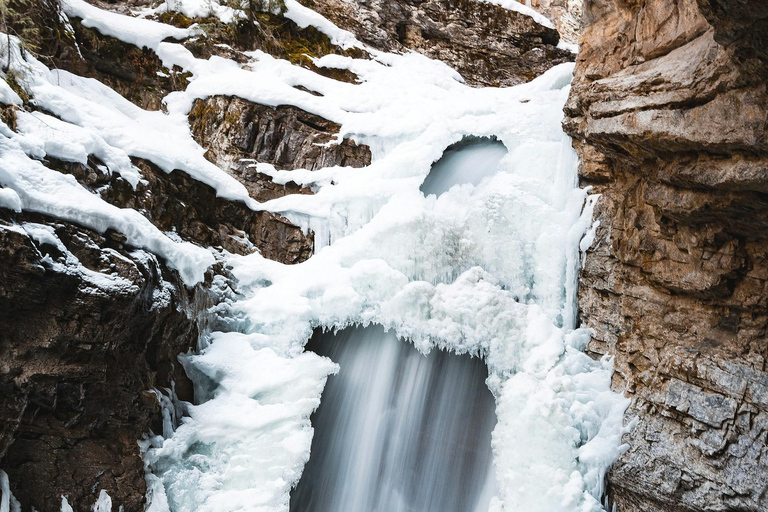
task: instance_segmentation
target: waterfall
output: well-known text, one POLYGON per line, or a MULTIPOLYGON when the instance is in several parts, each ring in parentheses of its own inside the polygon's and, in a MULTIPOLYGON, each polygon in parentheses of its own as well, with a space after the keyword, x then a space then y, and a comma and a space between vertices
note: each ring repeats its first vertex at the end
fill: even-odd
POLYGON ((365 328, 349 328, 337 333, 316 333, 306 349, 329 357, 341 365, 340 373, 328 380, 321 406, 312 419, 315 431, 310 460, 291 500, 291 512, 385 511, 390 512, 467 512, 487 509, 492 493, 491 432, 495 423, 494 400, 485 383, 487 369, 481 360, 437 350, 425 356, 390 332, 377 326, 365 328))
POLYGON ((590 332, 574 324, 574 293, 581 238, 591 225, 593 198, 583 210, 588 191, 577 188, 575 152, 560 126, 572 65, 558 66, 530 83, 507 89, 464 88, 432 61, 410 54, 374 66, 360 85, 312 101, 367 105, 365 111, 350 113, 348 132, 377 147, 372 164, 364 169, 338 167, 314 171, 280 171, 284 177, 316 187, 316 194, 286 196, 270 204, 271 210, 305 218, 329 242, 304 263, 287 267, 256 254, 225 256, 235 289, 215 309, 224 321, 197 354, 185 356, 185 368, 205 395, 199 404, 186 404, 185 416, 171 436, 147 439, 148 512, 339 512, 489 512, 601 512, 602 476, 621 451, 622 415, 628 401, 610 391, 611 362, 593 360, 582 352, 590 332))
MULTIPOLYGON (((481 360, 437 350, 425 356, 391 332, 378 327, 348 328, 336 334, 317 332, 305 349, 328 357, 340 365, 339 375, 329 378, 320 407, 311 420, 315 430, 310 460, 292 496, 290 510, 294 512, 375 512, 450 512, 487 511, 494 489, 492 463, 491 432, 495 423, 494 400, 485 383, 489 371, 481 360)), ((503 144, 491 138, 465 137, 462 141, 449 147, 434 165, 421 187, 422 193, 439 195, 458 184, 479 184, 482 179, 495 173, 507 150, 503 144)))

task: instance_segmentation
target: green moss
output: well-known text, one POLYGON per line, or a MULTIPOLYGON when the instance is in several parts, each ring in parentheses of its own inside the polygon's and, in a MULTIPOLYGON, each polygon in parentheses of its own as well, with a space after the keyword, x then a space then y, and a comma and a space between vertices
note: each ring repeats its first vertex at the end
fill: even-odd
POLYGON ((30 102, 30 97, 23 85, 23 77, 16 71, 11 69, 6 72, 5 80, 13 91, 20 97, 26 106, 30 102))
POLYGON ((181 28, 188 28, 195 23, 194 21, 188 17, 180 13, 172 11, 168 11, 158 15, 154 18, 158 21, 181 28))

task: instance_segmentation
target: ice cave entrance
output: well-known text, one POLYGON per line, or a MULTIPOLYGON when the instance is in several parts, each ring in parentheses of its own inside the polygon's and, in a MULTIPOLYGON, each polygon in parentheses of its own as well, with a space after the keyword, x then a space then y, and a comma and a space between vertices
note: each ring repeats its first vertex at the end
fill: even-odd
POLYGON ((493 137, 486 137, 466 136, 459 142, 448 147, 441 158, 433 164, 432 168, 420 188, 424 195, 434 194, 438 196, 457 184, 467 184, 478 185, 485 177, 490 176, 497 172, 501 160, 509 152, 504 144, 493 137))
POLYGON ((337 333, 317 331, 305 348, 332 359, 341 366, 338 375, 330 377, 323 393, 321 405, 311 419, 315 430, 310 459, 298 484, 292 493, 290 511, 295 512, 461 512, 486 511, 494 491, 491 445, 491 433, 496 421, 494 400, 485 383, 487 368, 481 359, 435 349, 426 357, 410 344, 378 326, 348 328, 337 333))

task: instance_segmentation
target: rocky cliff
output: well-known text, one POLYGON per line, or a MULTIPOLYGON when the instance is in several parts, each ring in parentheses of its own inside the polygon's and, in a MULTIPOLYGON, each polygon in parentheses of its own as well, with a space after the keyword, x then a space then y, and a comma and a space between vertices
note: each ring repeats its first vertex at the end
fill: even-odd
POLYGON ((588 349, 596 355, 609 354, 615 357, 614 387, 633 398, 626 420, 637 418, 637 425, 626 439, 630 447, 608 474, 608 498, 619 512, 650 511, 669 512, 729 510, 755 511, 768 509, 768 381, 766 329, 768 325, 768 132, 768 65, 768 3, 710 0, 593 0, 585 2, 581 45, 565 125, 581 157, 580 181, 601 195, 596 215, 600 225, 581 274, 579 304, 582 319, 596 331, 588 349))
POLYGON ((368 0, 357 2, 349 2, 342 0, 301 0, 304 4, 319 12, 338 25, 354 33, 364 42, 376 48, 389 51, 413 50, 446 63, 459 72, 467 84, 475 86, 509 86, 529 81, 556 64, 573 60, 572 53, 557 47, 559 36, 557 30, 540 25, 530 17, 487 2, 472 0, 429 0, 425 1, 403 0, 368 0))

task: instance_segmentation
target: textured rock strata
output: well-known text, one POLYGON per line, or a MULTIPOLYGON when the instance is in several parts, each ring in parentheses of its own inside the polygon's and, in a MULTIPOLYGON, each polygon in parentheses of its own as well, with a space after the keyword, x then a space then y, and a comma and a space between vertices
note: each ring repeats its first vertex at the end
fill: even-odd
POLYGON ((509 86, 529 81, 556 64, 573 60, 572 53, 556 48, 559 38, 556 30, 541 26, 530 17, 489 3, 473 0, 367 0, 356 2, 340 0, 301 0, 304 4, 319 12, 343 28, 350 30, 364 42, 376 48, 392 51, 414 50, 447 63, 459 72, 467 83, 474 86, 509 86))
POLYGON ((182 398, 191 400, 191 386, 175 357, 195 346, 198 335, 197 323, 189 318, 195 301, 206 301, 204 290, 186 291, 179 279, 151 254, 124 245, 119 234, 111 232, 103 236, 71 224, 36 215, 17 215, 0 209, 0 419, 2 468, 9 474, 13 492, 25 510, 58 511, 64 494, 76 510, 88 510, 95 499, 93 488, 105 489, 127 511, 142 511, 145 491, 144 470, 137 441, 148 431, 163 432, 157 397, 149 390, 174 387, 182 398))
POLYGON ((593 0, 585 3, 584 31, 565 126, 582 158, 581 181, 602 195, 596 215, 601 224, 581 274, 579 304, 583 320, 596 330, 588 349, 597 354, 615 354, 614 387, 633 398, 626 419, 638 417, 638 423, 626 440, 631 446, 608 474, 609 497, 619 512, 744 510, 755 511, 768 509, 768 339, 768 136, 768 95, 766 89, 768 3, 679 0, 627 1, 593 0))
POLYGON ((243 183, 255 199, 264 201, 292 193, 311 193, 308 189, 299 187, 293 181, 284 186, 275 184, 269 176, 256 172, 254 162, 272 163, 277 169, 314 169, 336 166, 362 167, 371 164, 371 150, 365 145, 359 146, 349 139, 343 139, 338 144, 333 144, 341 126, 292 106, 268 107, 233 97, 216 96, 205 100, 197 100, 189 115, 191 131, 199 144, 207 149, 206 158, 228 172, 243 183))
MULTIPOLYGON (((574 44, 578 42, 582 12, 582 8, 583 0, 531 0, 527 3, 537 11, 548 17, 553 23, 557 29, 563 41, 570 44, 574 44)), ((525 0, 517 0, 521 3, 526 3, 525 0)))
POLYGON ((299 263, 306 260, 312 255, 314 244, 313 234, 304 235, 300 229, 281 216, 268 212, 252 210, 243 203, 217 198, 215 189, 195 180, 179 169, 168 174, 146 160, 134 159, 134 164, 140 169, 143 179, 134 190, 129 183, 116 175, 103 172, 99 167, 97 160, 92 157, 88 165, 50 160, 49 165, 65 173, 73 175, 83 185, 111 204, 124 208, 131 208, 140 212, 161 230, 174 233, 183 239, 207 247, 220 248, 236 254, 248 254, 258 250, 264 257, 287 264, 299 263))

